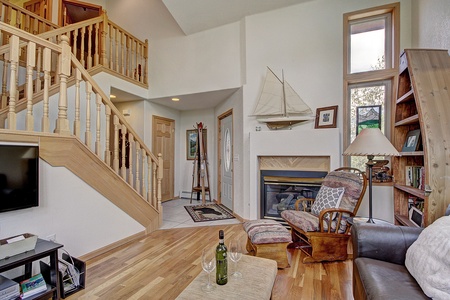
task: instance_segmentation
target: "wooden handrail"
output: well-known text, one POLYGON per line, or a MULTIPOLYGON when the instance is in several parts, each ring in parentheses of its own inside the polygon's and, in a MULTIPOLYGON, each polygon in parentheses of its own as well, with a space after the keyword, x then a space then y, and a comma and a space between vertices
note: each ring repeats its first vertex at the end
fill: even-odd
MULTIPOLYGON (((56 44, 60 41, 60 37, 64 35, 69 37, 72 52, 87 70, 99 66, 109 69, 126 79, 141 86, 148 87, 148 40, 142 41, 110 20, 109 20, 105 11, 100 16, 62 27, 52 23, 18 6, 11 4, 5 0, 0 0, 0 5, 4 5, 6 14, 1 16, 4 23, 37 35, 56 44), (21 23, 13 22, 10 17, 11 11, 15 11, 17 15, 21 15, 26 20, 35 20, 39 30, 22 26, 21 23)), ((5 54, 8 50, 9 36, 5 35, 0 46, 0 54, 5 54)), ((0 6, 0 15, 2 10, 0 6)))
POLYGON ((3 13, 1 16, 1 21, 9 25, 15 25, 15 27, 23 30, 32 34, 38 34, 58 28, 59 26, 29 11, 6 0, 0 0, 0 15, 2 11, 3 13), (12 19, 12 12, 15 12, 16 18, 12 19))
POLYGON ((58 136, 74 135, 84 142, 88 148, 126 182, 150 205, 162 214, 161 196, 162 166, 162 157, 153 154, 81 63, 72 52, 67 35, 61 35, 59 46, 47 40, 37 37, 6 24, 0 23, 1 33, 7 33, 10 37, 8 51, 4 53, 6 77, 10 79, 6 89, 9 93, 8 106, 0 110, 0 128, 6 124, 6 129, 14 131, 39 132, 49 134, 51 124, 55 124, 54 134, 58 136), (42 112, 36 116, 34 94, 42 95, 42 112), (18 82, 25 82, 25 96, 19 101, 18 82), (49 90, 59 87, 59 94, 51 97, 49 90), (25 61, 19 65, 19 55, 24 52, 25 61), (36 126, 35 118, 41 118, 40 126, 36 126), (18 69, 23 66, 26 70, 25 74, 18 69), (39 78, 39 88, 35 85, 39 78))

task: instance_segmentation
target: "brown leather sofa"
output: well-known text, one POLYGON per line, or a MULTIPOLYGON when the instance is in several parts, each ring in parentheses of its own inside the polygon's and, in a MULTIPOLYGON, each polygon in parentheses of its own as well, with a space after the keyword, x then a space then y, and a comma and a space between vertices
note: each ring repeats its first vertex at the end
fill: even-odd
POLYGON ((404 264, 406 252, 409 247, 418 237, 422 229, 402 226, 386 226, 374 224, 360 223, 355 223, 352 227, 353 257, 353 294, 355 300, 370 299, 370 300, 381 299, 411 300, 416 299, 430 299, 424 293, 416 281, 410 274, 404 264))

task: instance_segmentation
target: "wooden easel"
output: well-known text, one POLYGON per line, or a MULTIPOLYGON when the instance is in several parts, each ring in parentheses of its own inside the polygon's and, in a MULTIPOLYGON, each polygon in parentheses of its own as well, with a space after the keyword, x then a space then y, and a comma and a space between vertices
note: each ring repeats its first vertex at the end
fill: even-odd
POLYGON ((200 200, 200 193, 202 196, 202 204, 204 205, 206 201, 206 192, 211 202, 210 186, 209 177, 209 170, 207 158, 207 155, 205 151, 205 146, 203 136, 203 126, 202 122, 196 124, 197 133, 197 137, 196 152, 193 164, 192 187, 190 202, 192 204, 192 198, 195 191, 197 194, 197 200, 200 200))

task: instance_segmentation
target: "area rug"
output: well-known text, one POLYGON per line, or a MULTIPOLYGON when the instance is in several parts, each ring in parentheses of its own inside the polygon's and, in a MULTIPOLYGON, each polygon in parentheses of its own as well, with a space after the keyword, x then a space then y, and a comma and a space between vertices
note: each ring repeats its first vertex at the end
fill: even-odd
POLYGON ((187 211, 192 218, 194 222, 216 221, 217 220, 231 219, 235 218, 230 210, 224 206, 219 204, 210 204, 206 205, 184 206, 187 211))

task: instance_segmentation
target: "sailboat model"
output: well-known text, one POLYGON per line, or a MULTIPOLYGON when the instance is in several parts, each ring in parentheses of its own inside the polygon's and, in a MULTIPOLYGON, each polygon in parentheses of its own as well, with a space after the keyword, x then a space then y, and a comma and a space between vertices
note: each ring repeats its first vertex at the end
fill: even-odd
POLYGON ((308 121, 314 120, 315 116, 310 108, 284 79, 284 75, 282 80, 279 79, 270 68, 267 68, 267 72, 263 88, 258 103, 252 116, 256 116, 258 121, 266 124, 269 129, 279 129, 292 126, 292 125, 308 121))

